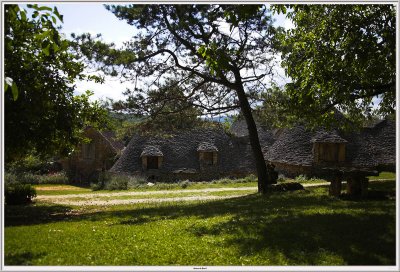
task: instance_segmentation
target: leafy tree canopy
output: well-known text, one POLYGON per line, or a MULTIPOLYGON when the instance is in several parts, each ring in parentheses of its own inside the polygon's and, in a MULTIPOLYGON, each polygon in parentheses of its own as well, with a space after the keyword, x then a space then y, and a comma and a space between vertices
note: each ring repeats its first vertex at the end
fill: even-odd
POLYGON ((26 11, 17 5, 8 5, 4 5, 5 57, 4 61, 5 85, 4 105, 5 109, 5 160, 9 162, 20 158, 29 153, 36 153, 43 156, 68 153, 78 141, 81 129, 88 124, 100 126, 105 112, 98 104, 89 101, 90 93, 89 91, 81 95, 74 95, 75 86, 73 82, 77 79, 84 79, 83 71, 84 66, 70 50, 70 43, 60 35, 56 26, 57 22, 62 21, 62 17, 55 8, 33 5, 27 6, 33 10, 32 18, 28 17, 26 11))
POLYGON ((312 125, 330 125, 334 123, 336 110, 345 113, 355 124, 374 114, 386 115, 395 112, 395 83, 396 71, 395 48, 396 44, 395 13, 395 5, 373 5, 273 5, 275 11, 285 13, 293 22, 295 27, 287 31, 280 38, 281 42, 282 64, 287 74, 293 81, 286 85, 283 93, 265 97, 266 103, 270 106, 272 100, 279 101, 278 109, 287 121, 295 120, 297 115, 312 125), (380 101, 377 106, 376 101, 380 101))
POLYGON ((201 110, 193 106, 193 99, 187 98, 185 95, 183 90, 179 87, 178 82, 171 82, 167 81, 164 86, 160 86, 160 88, 147 91, 137 89, 133 91, 128 89, 124 94, 127 96, 127 100, 114 103, 114 107, 117 108, 127 109, 137 115, 147 117, 140 124, 144 131, 160 131, 164 130, 169 131, 173 131, 179 129, 185 129, 192 128, 200 124, 200 120, 201 110))

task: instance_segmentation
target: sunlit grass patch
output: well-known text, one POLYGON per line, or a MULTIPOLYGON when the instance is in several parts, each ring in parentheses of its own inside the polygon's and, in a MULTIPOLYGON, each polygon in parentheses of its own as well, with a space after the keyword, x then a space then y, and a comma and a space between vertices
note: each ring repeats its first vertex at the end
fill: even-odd
POLYGON ((380 175, 378 176, 373 176, 367 177, 370 179, 368 180, 384 179, 391 179, 395 180, 396 178, 396 173, 390 172, 382 172, 378 174, 380 175))

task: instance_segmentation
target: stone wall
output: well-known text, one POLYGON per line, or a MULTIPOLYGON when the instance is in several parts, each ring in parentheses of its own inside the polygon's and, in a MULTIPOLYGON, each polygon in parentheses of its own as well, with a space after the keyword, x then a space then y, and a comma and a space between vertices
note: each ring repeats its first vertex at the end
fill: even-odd
POLYGON ((275 171, 276 171, 280 174, 282 174, 289 178, 294 178, 300 175, 305 175, 309 177, 311 177, 313 173, 312 171, 312 167, 308 166, 297 165, 284 163, 276 162, 272 162, 272 163, 275 167, 275 171))

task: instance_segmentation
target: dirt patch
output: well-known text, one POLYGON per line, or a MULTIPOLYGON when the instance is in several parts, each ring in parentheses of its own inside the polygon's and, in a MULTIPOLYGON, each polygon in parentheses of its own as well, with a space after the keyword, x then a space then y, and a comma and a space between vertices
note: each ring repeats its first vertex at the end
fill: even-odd
POLYGON ((122 205, 130 204, 145 203, 154 203, 169 202, 192 201, 200 201, 205 200, 203 201, 216 200, 240 197, 244 195, 230 195, 228 196, 192 196, 184 197, 162 198, 135 199, 110 200, 94 200, 76 201, 72 201, 64 199, 55 199, 51 201, 53 203, 63 205, 86 206, 99 206, 122 205))
POLYGON ((55 191, 59 190, 64 191, 69 190, 67 191, 82 190, 82 188, 66 185, 64 186, 52 186, 40 187, 36 187, 34 188, 38 191, 55 191))
POLYGON ((130 191, 126 192, 92 193, 63 195, 50 195, 38 196, 37 199, 45 200, 60 199, 77 198, 75 197, 84 198, 110 197, 117 196, 127 196, 150 195, 168 194, 185 193, 195 193, 200 192, 205 193, 212 192, 235 191, 240 191, 257 190, 257 187, 240 187, 238 188, 220 188, 198 189, 171 190, 147 191, 141 192, 130 191))

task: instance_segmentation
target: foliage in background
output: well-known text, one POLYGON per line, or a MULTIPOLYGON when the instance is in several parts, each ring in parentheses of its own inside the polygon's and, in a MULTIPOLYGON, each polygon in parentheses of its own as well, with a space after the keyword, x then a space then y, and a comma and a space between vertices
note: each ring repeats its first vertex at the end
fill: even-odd
POLYGON ((6 163, 21 159, 28 153, 34 152, 43 157, 56 154, 66 155, 72 150, 74 145, 79 141, 82 128, 89 124, 99 127, 103 125, 105 112, 96 102, 92 103, 88 100, 92 93, 88 91, 80 95, 74 95, 75 87, 74 83, 76 79, 90 79, 101 80, 96 77, 86 77, 83 73, 84 66, 70 50, 70 42, 61 36, 58 31, 57 23, 62 22, 62 17, 55 8, 33 5, 27 5, 33 12, 32 17, 28 17, 26 11, 17 5, 5 4, 4 9, 4 29, 5 33, 4 46, 4 54, 5 92, 4 96, 5 116, 4 120, 5 140, 5 159, 6 163))
POLYGON ((273 10, 284 13, 292 20, 294 27, 281 36, 282 65, 287 75, 293 81, 286 85, 281 95, 266 98, 267 105, 276 99, 283 102, 281 108, 288 119, 301 116, 311 126, 322 124, 329 126, 336 123, 335 110, 341 111, 356 124, 361 124, 366 118, 374 114, 378 114, 383 116, 394 113, 395 105, 396 62, 395 58, 396 38, 396 13, 394 5, 386 4, 373 5, 274 5, 273 10))
POLYGON ((138 90, 128 90, 123 94, 127 96, 126 102, 119 101, 118 105, 124 104, 125 109, 138 115, 145 116, 149 116, 141 124, 149 130, 159 131, 161 130, 168 131, 173 131, 183 129, 192 128, 196 126, 201 122, 200 117, 202 111, 194 106, 193 98, 188 98, 186 97, 183 89, 179 86, 179 82, 172 81, 168 82, 156 89, 148 91, 145 96, 138 90))
POLYGON ((13 173, 27 173, 38 174, 42 175, 45 174, 54 173, 60 171, 62 167, 54 158, 42 158, 33 152, 32 153, 28 153, 23 157, 18 160, 13 161, 6 164, 5 167, 6 172, 13 173))
POLYGON ((107 100, 101 101, 102 107, 108 112, 107 119, 108 117, 107 129, 114 131, 118 140, 122 140, 126 146, 129 142, 136 131, 136 127, 138 123, 142 122, 144 118, 135 114, 129 113, 124 111, 117 108, 118 101, 114 101, 113 99, 108 98, 107 100))

